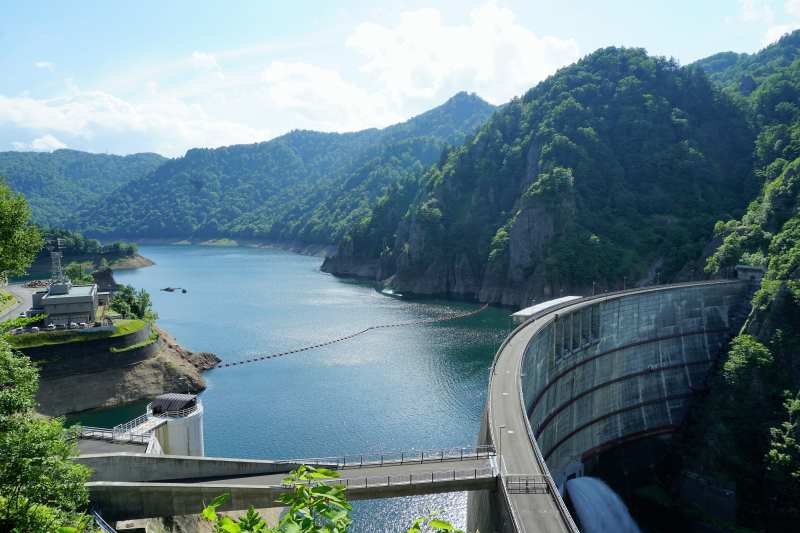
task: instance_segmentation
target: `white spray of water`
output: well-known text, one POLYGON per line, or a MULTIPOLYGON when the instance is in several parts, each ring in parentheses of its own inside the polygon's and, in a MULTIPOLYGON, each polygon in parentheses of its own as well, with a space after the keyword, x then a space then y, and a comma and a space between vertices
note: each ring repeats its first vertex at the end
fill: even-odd
POLYGON ((579 477, 567 481, 567 491, 579 518, 582 533, 640 533, 639 529, 621 498, 605 483, 600 479, 589 477, 579 477))

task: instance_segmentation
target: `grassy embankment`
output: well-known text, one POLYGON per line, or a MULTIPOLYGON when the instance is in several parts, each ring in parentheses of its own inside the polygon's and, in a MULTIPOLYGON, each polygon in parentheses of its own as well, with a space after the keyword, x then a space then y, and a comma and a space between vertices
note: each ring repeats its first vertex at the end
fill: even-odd
POLYGON ((0 313, 4 312, 7 309, 16 303, 16 298, 12 294, 7 291, 0 289, 0 313))
POLYGON ((84 342, 97 339, 118 337, 135 332, 145 327, 148 321, 137 319, 115 320, 116 331, 107 331, 93 332, 85 330, 69 330, 47 331, 36 333, 25 333, 17 335, 10 335, 8 341, 13 347, 18 349, 78 342, 84 342))
POLYGON ((147 339, 144 340, 132 345, 119 348, 117 347, 111 347, 110 351, 114 353, 118 353, 125 352, 144 347, 153 343, 157 341, 159 334, 155 327, 152 327, 151 332, 147 339))

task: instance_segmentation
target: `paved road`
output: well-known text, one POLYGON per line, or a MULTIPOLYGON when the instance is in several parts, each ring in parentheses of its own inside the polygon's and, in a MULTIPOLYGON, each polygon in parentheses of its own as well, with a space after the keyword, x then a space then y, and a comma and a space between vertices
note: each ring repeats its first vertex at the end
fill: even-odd
POLYGON ((18 284, 10 284, 4 289, 16 296, 17 303, 4 311, 0 312, 0 321, 16 318, 20 312, 22 312, 30 308, 32 303, 32 294, 38 289, 25 288, 18 284))
MULTIPOLYGON (((491 382, 489 405, 489 422, 492 426, 492 431, 502 470, 506 474, 533 476, 543 476, 546 472, 540 465, 535 456, 527 431, 527 421, 520 403, 519 390, 519 370, 526 345, 546 321, 541 319, 541 323, 535 323, 520 330, 510 338, 498 355, 491 382)), ((515 515, 519 522, 523 532, 560 533, 570 531, 559 509, 557 498, 552 494, 510 494, 509 499, 515 515)))
MULTIPOLYGON (((553 317, 553 313, 568 313, 596 303, 610 300, 626 295, 665 290, 672 288, 698 286, 721 283, 736 283, 729 280, 695 282, 635 289, 591 297, 552 307, 534 316, 533 320, 517 329, 505 342, 495 360, 494 372, 491 378, 488 402, 488 421, 493 440, 498 452, 497 459, 503 474, 530 476, 549 475, 544 460, 532 443, 532 438, 529 434, 530 425, 521 398, 520 377, 522 361, 527 344, 553 317)), ((510 494, 508 498, 522 533, 577 532, 577 528, 565 508, 557 492, 552 486, 550 493, 538 494, 510 494)))

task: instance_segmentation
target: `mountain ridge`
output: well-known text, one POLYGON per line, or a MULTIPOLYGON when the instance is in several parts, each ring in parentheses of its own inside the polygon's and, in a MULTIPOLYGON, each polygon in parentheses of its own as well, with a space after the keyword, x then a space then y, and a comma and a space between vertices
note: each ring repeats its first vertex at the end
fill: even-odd
POLYGON ((266 142, 209 149, 197 148, 189 150, 184 157, 168 161, 150 174, 120 187, 107 199, 82 211, 66 225, 97 237, 209 239, 224 237, 270 242, 299 241, 309 244, 333 244, 347 225, 360 216, 386 185, 405 176, 420 172, 438 158, 444 146, 461 142, 466 134, 478 127, 495 109, 476 95, 461 92, 439 106, 401 123, 384 128, 345 133, 332 133, 296 130, 266 142), (161 197, 156 190, 164 191, 169 197, 161 197))

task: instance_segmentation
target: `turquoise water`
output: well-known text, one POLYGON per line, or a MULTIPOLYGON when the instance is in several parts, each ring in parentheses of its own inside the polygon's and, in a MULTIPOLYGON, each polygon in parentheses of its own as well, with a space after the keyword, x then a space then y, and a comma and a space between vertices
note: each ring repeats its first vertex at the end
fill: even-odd
MULTIPOLYGON (((492 356, 512 326, 505 310, 490 309, 472 318, 432 325, 373 331, 346 342, 263 362, 207 372, 208 389, 201 395, 205 406, 206 455, 260 458, 317 457, 366 452, 475 445, 492 356)), ((246 360, 257 354, 280 352, 338 337, 377 324, 425 319, 475 309, 475 304, 438 301, 407 301, 388 297, 365 285, 341 280, 319 271, 321 259, 268 249, 185 246, 141 246, 141 253, 157 263, 153 267, 116 273, 117 280, 150 291, 161 324, 186 348, 214 352, 226 361, 246 360), (159 291, 168 285, 187 288, 186 294, 159 291)), ((465 493, 355 503, 354 532, 402 531, 415 516, 441 509, 458 524, 464 526, 466 499, 465 493)), ((111 425, 131 413, 116 410, 79 416, 84 423, 111 425)))

